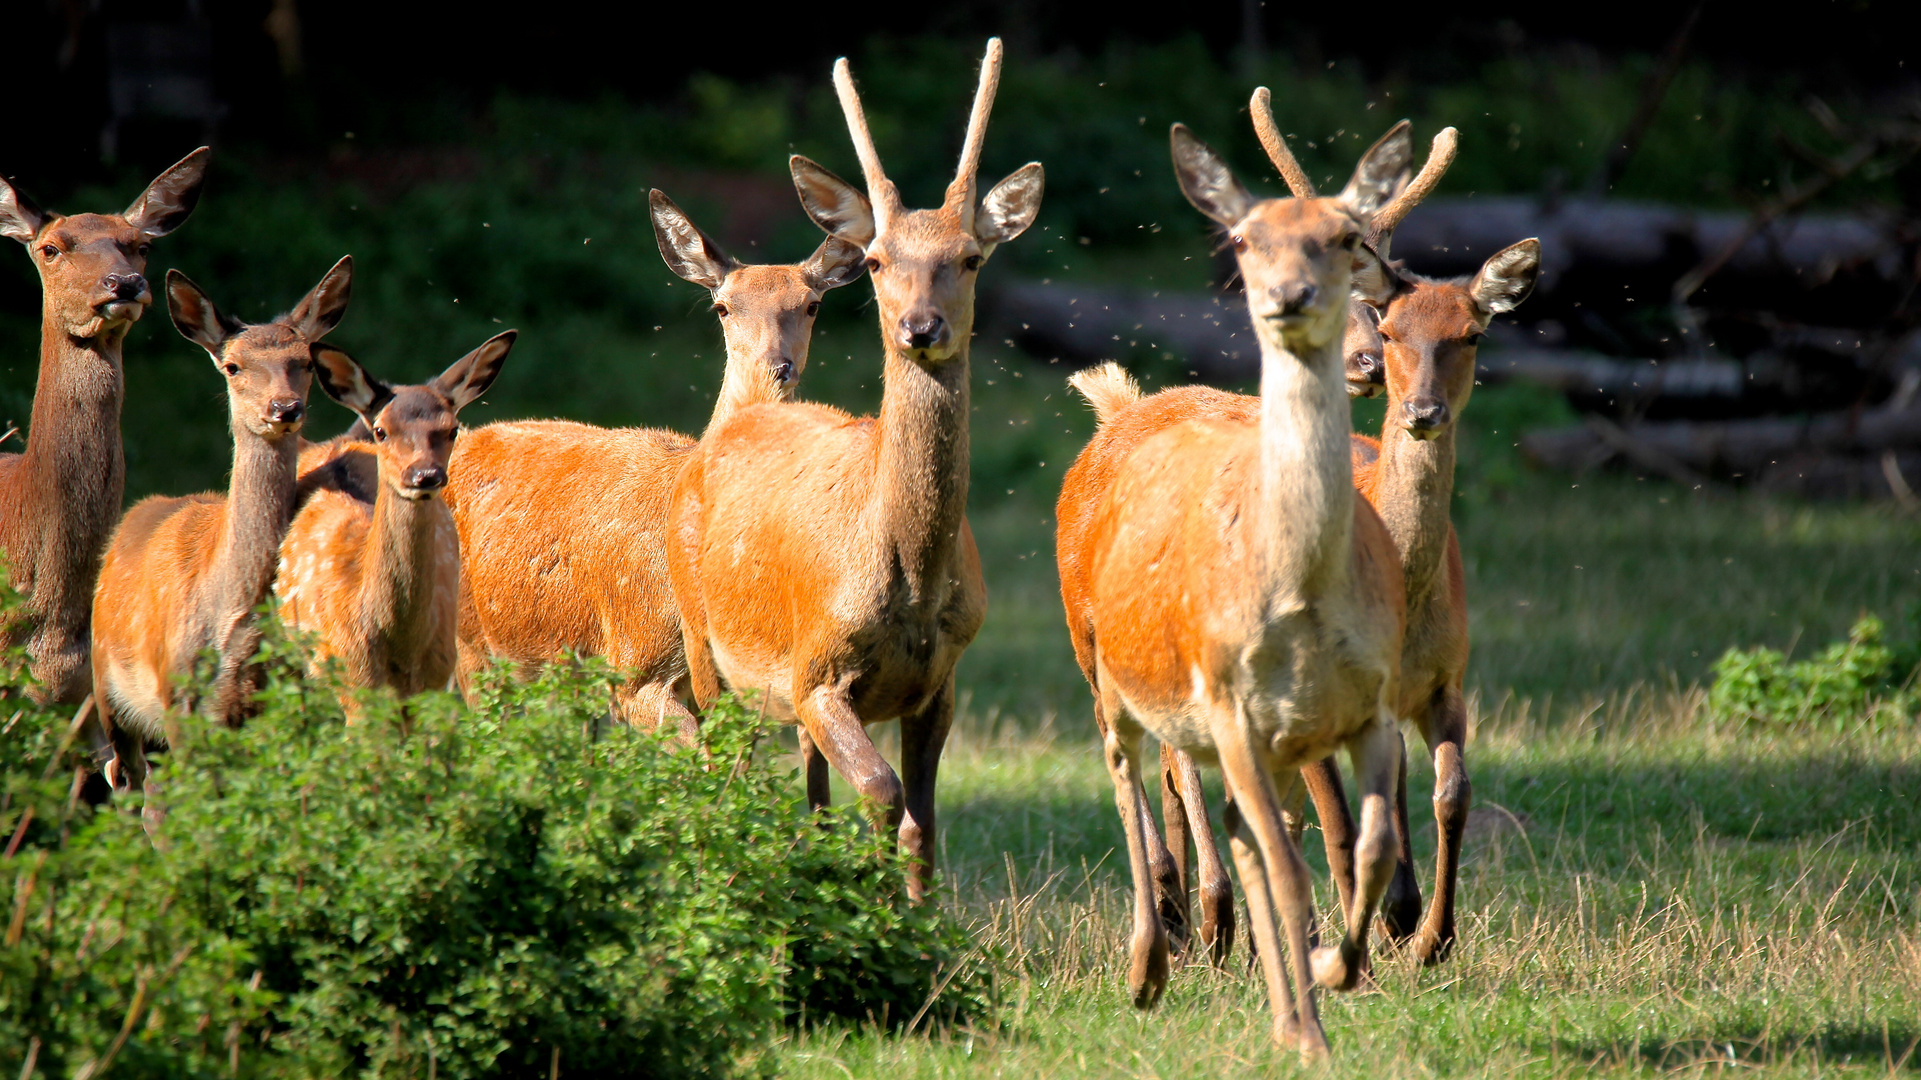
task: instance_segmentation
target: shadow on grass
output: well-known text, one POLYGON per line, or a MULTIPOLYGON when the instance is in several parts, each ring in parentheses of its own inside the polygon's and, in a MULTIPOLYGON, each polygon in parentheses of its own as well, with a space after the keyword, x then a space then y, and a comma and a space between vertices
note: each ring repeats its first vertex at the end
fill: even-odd
POLYGON ((1886 1027, 1842 1024, 1825 1025, 1810 1031, 1765 1031, 1747 1027, 1709 1036, 1698 1035, 1668 1039, 1653 1037, 1615 1041, 1554 1040, 1534 1043, 1535 1051, 1583 1059, 1595 1066, 1638 1064, 1665 1071, 1711 1066, 1750 1067, 1793 1063, 1879 1065, 1891 1073, 1921 1073, 1921 1026, 1906 1021, 1886 1027))

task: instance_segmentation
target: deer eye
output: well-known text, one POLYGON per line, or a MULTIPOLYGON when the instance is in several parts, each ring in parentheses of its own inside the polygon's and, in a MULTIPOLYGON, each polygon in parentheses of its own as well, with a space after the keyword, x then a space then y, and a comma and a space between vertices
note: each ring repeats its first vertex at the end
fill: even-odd
POLYGON ((1245 252, 1247 249, 1247 243, 1246 238, 1242 235, 1237 234, 1230 237, 1230 243, 1233 249, 1237 252, 1245 252))
POLYGON ((231 362, 227 362, 222 365, 224 372, 229 376, 237 375, 241 369, 239 365, 231 362))
POLYGON ((1486 333, 1482 331, 1478 331, 1468 335, 1464 340, 1467 345, 1472 346, 1478 346, 1486 337, 1486 333))
POLYGON ((377 424, 370 425, 372 433, 376 441, 385 441, 387 437, 387 433, 383 427, 377 424))
POLYGON ((137 255, 143 259, 148 257, 152 246, 148 243, 141 243, 136 249, 137 255))
POLYGON ((976 254, 968 257, 963 264, 966 270, 971 271, 977 271, 981 266, 983 262, 983 256, 976 254))
POLYGON ((56 258, 60 253, 59 249, 53 244, 46 244, 41 249, 41 253, 46 260, 50 261, 56 258))
POLYGON ((882 268, 882 264, 878 258, 869 256, 865 261, 865 265, 869 273, 876 273, 882 268))
POLYGON ((717 302, 713 306, 713 310, 719 317, 724 318, 729 315, 729 310, 725 304, 717 302))
POLYGON ((819 301, 809 302, 805 310, 806 316, 813 317, 817 315, 820 305, 819 301))
POLYGON ((1360 236, 1356 233, 1348 233, 1341 238, 1340 245, 1345 249, 1351 251, 1357 249, 1360 241, 1360 236))

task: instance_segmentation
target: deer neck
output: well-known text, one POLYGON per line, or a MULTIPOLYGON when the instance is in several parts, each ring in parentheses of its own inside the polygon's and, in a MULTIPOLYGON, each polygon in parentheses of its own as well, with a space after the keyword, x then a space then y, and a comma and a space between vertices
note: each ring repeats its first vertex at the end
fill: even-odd
POLYGON ((1351 427, 1338 333, 1321 348, 1297 355, 1289 350, 1275 333, 1263 326, 1258 334, 1262 355, 1259 433, 1259 504, 1255 520, 1263 534, 1260 544, 1270 584, 1280 594, 1300 592, 1293 600, 1307 604, 1314 593, 1338 587, 1349 575, 1353 513, 1352 470, 1349 449, 1351 427))
POLYGON ((780 402, 783 398, 780 386, 763 364, 751 361, 736 363, 731 358, 725 369, 722 386, 705 433, 710 433, 735 412, 755 404, 780 402))
POLYGON ((1380 441, 1381 447, 1373 504, 1393 538, 1401 558, 1409 608, 1427 600, 1441 578, 1451 527, 1450 507, 1455 465, 1455 430, 1452 424, 1431 440, 1418 440, 1391 419, 1401 414, 1398 401, 1390 398, 1380 441))
POLYGON ((876 463, 877 469, 870 508, 877 518, 882 543, 890 550, 917 601, 942 594, 952 578, 951 567, 964 517, 969 481, 969 351, 964 344, 956 356, 931 372, 890 346, 886 355, 876 463))
POLYGON ((293 514, 300 438, 292 433, 273 441, 252 433, 236 419, 233 424, 235 451, 229 498, 214 563, 216 568, 209 613, 225 627, 242 620, 265 598, 278 562, 279 550, 293 514))
MULTIPOLYGON (((17 486, 13 502, 18 524, 6 530, 10 545, 25 549, 10 552, 17 569, 42 578, 23 583, 40 594, 57 586, 54 580, 71 576, 77 594, 90 599, 93 580, 107 537, 119 515, 124 486, 124 460, 119 424, 124 394, 122 348, 128 326, 122 323, 91 337, 75 337, 49 310, 43 317, 41 356, 28 436, 13 480, 17 486)), ((35 606, 46 610, 37 595, 35 606)))
POLYGON ((390 658, 417 657, 431 642, 438 580, 439 543, 444 530, 452 530, 451 512, 439 497, 412 501, 397 494, 387 480, 384 463, 373 510, 373 521, 363 562, 360 596, 362 626, 384 642, 390 658))

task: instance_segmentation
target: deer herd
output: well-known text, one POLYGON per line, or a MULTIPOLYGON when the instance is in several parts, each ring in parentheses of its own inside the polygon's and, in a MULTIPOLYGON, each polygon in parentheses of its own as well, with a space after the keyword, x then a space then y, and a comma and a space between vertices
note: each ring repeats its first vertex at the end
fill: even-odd
MULTIPOLYGON (((262 605, 315 640, 313 657, 351 689, 470 690, 479 671, 501 661, 522 672, 565 657, 602 656, 619 672, 612 717, 698 741, 700 713, 731 688, 797 727, 808 801, 827 805, 831 767, 868 801, 908 854, 910 895, 924 897, 935 873, 935 781, 955 712, 955 665, 983 623, 987 594, 968 518, 970 355, 977 281, 987 259, 1035 222, 1044 184, 1039 162, 984 188, 976 175, 1002 63, 990 40, 955 176, 935 209, 910 209, 883 168, 846 60, 832 74, 863 176, 857 185, 796 154, 788 164, 803 209, 827 237, 804 263, 756 266, 736 261, 658 190, 650 194, 656 241, 671 270, 710 291, 727 347, 720 398, 699 436, 544 420, 458 428, 458 414, 493 384, 516 341, 511 329, 482 343, 424 385, 390 386, 324 339, 347 314, 354 264, 344 257, 284 316, 242 323, 178 269, 165 274, 165 304, 179 333, 206 351, 226 386, 234 460, 228 492, 144 499, 123 514, 122 342, 155 296, 146 273, 152 245, 187 221, 211 156, 203 147, 164 172, 122 214, 47 214, 0 179, 0 232, 25 244, 44 286, 41 365, 24 452, 0 456, 0 552, 23 607, 5 633, 26 654, 37 699, 74 705, 112 788, 158 790, 146 754, 178 739, 182 712, 242 723, 255 694, 262 605), (884 357, 877 417, 794 400, 823 296, 866 273, 874 286, 884 357), (312 382, 356 416, 344 435, 314 443, 301 434, 312 382), (875 748, 870 724, 901 722, 899 772, 875 748)), ((1314 988, 1351 989, 1367 976, 1371 928, 1431 965, 1455 943, 1454 896, 1469 798, 1463 677, 1468 651, 1463 566, 1449 515, 1457 418, 1473 392, 1476 348, 1491 319, 1525 299, 1539 270, 1539 243, 1523 239, 1460 281, 1418 277, 1389 259, 1393 228, 1438 182, 1455 154, 1454 129, 1442 130, 1417 178, 1406 121, 1369 147, 1338 194, 1319 195, 1279 134, 1265 87, 1249 103, 1257 136, 1292 196, 1259 198, 1185 125, 1170 133, 1176 183, 1233 250, 1262 358, 1258 395, 1188 386, 1145 395, 1114 362, 1072 376, 1099 425, 1066 476, 1056 515, 1059 576, 1070 637, 1090 690, 1135 887, 1126 984, 1137 1007, 1160 999, 1176 951, 1228 956, 1236 920, 1198 769, 1217 766, 1225 780, 1224 823, 1281 1044, 1325 1056, 1314 988), (1412 867, 1401 724, 1417 729, 1435 762, 1436 867, 1426 910, 1412 867), (1309 795, 1322 826, 1343 929, 1338 943, 1316 946, 1311 884, 1300 846, 1309 795), (1379 439, 1353 433, 1348 400, 1385 391, 1388 411, 1379 439), (1149 810, 1139 750, 1148 732, 1159 742, 1163 822, 1149 810), (1347 752, 1358 816, 1332 755, 1347 752)))

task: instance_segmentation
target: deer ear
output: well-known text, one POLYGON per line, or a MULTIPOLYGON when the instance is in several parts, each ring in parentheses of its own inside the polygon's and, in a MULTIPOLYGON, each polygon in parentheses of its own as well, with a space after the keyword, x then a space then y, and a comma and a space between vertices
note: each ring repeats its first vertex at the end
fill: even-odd
POLYGON ((389 387, 375 379, 347 353, 334 346, 316 343, 309 346, 314 372, 323 391, 329 397, 351 410, 371 428, 373 419, 393 396, 389 387))
POLYGON ((4 178, 0 178, 0 235, 12 238, 24 243, 31 242, 47 220, 47 215, 36 207, 4 178))
POLYGON ((1412 147, 1409 122, 1404 120, 1398 123, 1363 155, 1351 179, 1338 197, 1351 213, 1365 222, 1390 202, 1407 186, 1412 174, 1412 147))
POLYGON ((201 346, 218 359, 223 344, 244 327, 238 320, 221 313, 203 290, 177 269, 169 269, 166 279, 168 309, 174 325, 182 336, 201 346))
POLYGON ((828 170, 801 155, 791 155, 790 172, 804 210, 818 226, 830 235, 855 245, 864 251, 874 240, 876 232, 873 210, 868 197, 855 187, 828 170))
POLYGON ((1363 243, 1356 248, 1350 288, 1350 296, 1369 305, 1377 306, 1386 304, 1396 290, 1398 279, 1392 270, 1371 247, 1363 243))
POLYGON ((719 289, 724 279, 739 263, 721 249, 717 242, 703 232, 661 191, 654 189, 649 192, 650 211, 658 247, 665 262, 678 277, 713 290, 719 289))
POLYGON ((451 400, 457 412, 484 394, 498 376, 517 338, 518 330, 509 329, 495 336, 452 365, 432 382, 433 387, 451 400))
POLYGON ((858 279, 865 271, 864 251, 856 245, 829 235, 801 266, 802 271, 817 290, 823 292, 849 284, 858 279))
POLYGON ((197 149, 159 175, 122 215, 133 226, 149 239, 166 235, 184 223, 197 203, 211 154, 210 149, 204 146, 197 149))
POLYGON ((350 295, 353 265, 352 255, 340 259, 320 281, 281 321, 292 327, 311 343, 317 341, 337 326, 344 316, 350 295))
POLYGON ((1039 162, 1030 162, 1001 181, 984 196, 975 217, 975 235, 985 254, 990 254, 997 245, 1015 239, 1030 227, 1038 214, 1044 189, 1044 170, 1039 162))
POLYGON ((1224 161, 1183 124, 1175 123, 1169 131, 1177 182, 1189 202, 1205 215, 1219 224, 1230 227, 1241 220, 1257 201, 1233 174, 1224 161))
POLYGON ((1476 275, 1470 287, 1470 291, 1477 305, 1491 316, 1513 310, 1529 296, 1539 276, 1540 264, 1540 241, 1531 237, 1492 255, 1476 275))

